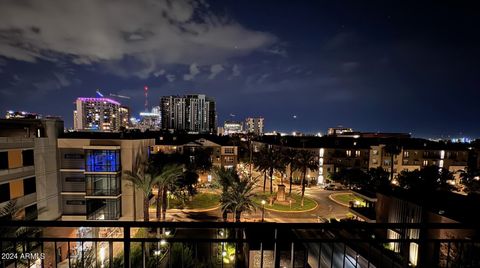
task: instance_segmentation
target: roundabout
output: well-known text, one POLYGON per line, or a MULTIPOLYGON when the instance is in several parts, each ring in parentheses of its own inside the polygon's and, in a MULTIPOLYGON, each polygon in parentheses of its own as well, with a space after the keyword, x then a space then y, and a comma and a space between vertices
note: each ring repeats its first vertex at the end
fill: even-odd
POLYGON ((301 195, 298 193, 294 193, 290 196, 286 196, 284 201, 276 201, 276 194, 263 193, 259 193, 253 200, 258 207, 263 208, 270 211, 290 213, 301 212, 306 212, 314 210, 318 207, 318 203, 314 200, 306 196, 304 198, 304 204, 305 205, 301 206, 301 195), (262 200, 266 202, 262 205, 262 200))

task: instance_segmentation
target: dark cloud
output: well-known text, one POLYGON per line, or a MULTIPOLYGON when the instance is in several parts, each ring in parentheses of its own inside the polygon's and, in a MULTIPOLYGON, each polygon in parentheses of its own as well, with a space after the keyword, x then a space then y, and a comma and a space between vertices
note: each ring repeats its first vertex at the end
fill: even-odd
POLYGON ((229 18, 198 11, 206 7, 202 2, 186 0, 182 1, 150 0, 126 1, 66 1, 60 0, 38 1, 31 0, 23 1, 2 1, 0 12, 0 55, 17 60, 33 62, 39 59, 53 60, 57 54, 70 56, 75 64, 106 63, 110 71, 123 75, 134 75, 144 78, 156 71, 160 64, 189 64, 194 61, 203 64, 212 64, 236 56, 245 55, 257 49, 268 47, 276 41, 276 37, 269 33, 250 30, 229 18), (127 57, 137 63, 135 70, 124 70, 123 61, 127 57))

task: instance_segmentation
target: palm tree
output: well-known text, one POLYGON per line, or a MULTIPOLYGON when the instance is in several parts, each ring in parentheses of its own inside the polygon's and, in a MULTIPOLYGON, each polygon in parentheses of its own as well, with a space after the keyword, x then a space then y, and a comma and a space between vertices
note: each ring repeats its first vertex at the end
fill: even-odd
POLYGON ((181 176, 182 176, 183 172, 183 167, 178 164, 168 164, 163 166, 157 176, 156 180, 156 184, 158 192, 156 199, 156 212, 157 220, 161 220, 166 221, 167 202, 168 194, 168 189, 171 185, 175 183, 176 179, 181 176))
POLYGON ((298 150, 297 159, 297 168, 302 171, 301 186, 301 205, 303 208, 304 202, 305 186, 307 171, 310 170, 316 170, 319 168, 319 164, 316 160, 316 155, 313 151, 303 149, 299 151, 298 150))
POLYGON ((263 191, 264 193, 266 189, 266 185, 267 173, 270 167, 267 155, 269 151, 268 147, 264 146, 261 150, 254 155, 254 160, 255 166, 257 171, 262 172, 264 177, 263 182, 263 191))
POLYGON ((394 177, 394 157, 399 154, 401 153, 402 149, 400 145, 396 142, 392 142, 394 143, 390 143, 385 146, 385 152, 389 155, 391 156, 390 167, 390 181, 393 181, 394 177))
POLYGON ((282 155, 284 164, 289 166, 289 195, 291 195, 292 190, 293 178, 292 176, 294 171, 297 169, 296 154, 297 154, 296 150, 292 149, 287 149, 282 151, 282 155))
MULTIPOLYGON (((232 169, 226 169, 222 167, 223 168, 215 168, 213 173, 215 177, 214 183, 214 187, 221 189, 222 193, 221 199, 223 197, 224 193, 227 193, 229 189, 236 180, 239 180, 239 178, 235 171, 232 169)), ((227 210, 222 210, 222 216, 224 220, 225 221, 226 221, 228 212, 227 210)))
POLYGON ((256 181, 244 178, 234 182, 229 188, 226 192, 222 193, 222 196, 220 200, 222 212, 232 211, 234 217, 236 222, 240 222, 241 214, 242 212, 246 212, 255 211, 256 206, 252 198, 256 195, 253 192, 255 182, 256 181))
MULTIPOLYGON (((20 241, 24 238, 28 238, 35 237, 42 230, 38 229, 40 228, 20 226, 22 227, 9 227, 5 226, 0 228, 0 242, 2 237, 9 238, 16 238, 20 241)), ((21 219, 15 219, 19 212, 19 209, 16 205, 16 200, 10 200, 0 207, 0 221, 6 221, 19 220, 21 219)), ((26 252, 24 250, 30 250, 31 245, 23 240, 23 242, 7 242, 3 242, 2 248, 2 252, 7 253, 13 253, 19 255, 26 252)), ((27 267, 28 261, 24 258, 20 258, 14 261, 15 268, 18 266, 23 267, 27 267)), ((36 219, 37 215, 25 215, 25 218, 21 220, 30 221, 36 219)))
POLYGON ((225 221, 228 212, 232 212, 236 221, 240 221, 241 213, 255 210, 255 205, 253 201, 254 194, 253 191, 256 180, 247 175, 247 176, 241 179, 236 170, 232 169, 225 169, 221 168, 215 170, 216 183, 218 188, 221 188, 222 192, 220 200, 223 216, 225 221))
POLYGON ((123 172, 125 179, 131 182, 134 188, 141 190, 144 195, 143 206, 144 217, 144 221, 149 221, 149 211, 150 195, 153 187, 160 178, 154 174, 146 169, 145 164, 143 164, 134 172, 128 170, 123 172))
POLYGON ((279 150, 275 149, 270 145, 266 145, 268 146, 264 146, 258 154, 258 170, 264 171, 264 187, 263 191, 265 192, 266 184, 266 176, 268 172, 270 180, 270 193, 273 194, 273 175, 275 171, 281 171, 285 169, 284 161, 283 163, 282 156, 279 150))

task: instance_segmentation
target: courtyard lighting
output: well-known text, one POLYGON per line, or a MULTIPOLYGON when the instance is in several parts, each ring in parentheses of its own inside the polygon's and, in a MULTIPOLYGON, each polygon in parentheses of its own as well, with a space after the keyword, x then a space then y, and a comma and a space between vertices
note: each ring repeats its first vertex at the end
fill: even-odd
POLYGON ((262 217, 261 221, 264 222, 264 218, 265 208, 266 201, 264 200, 261 201, 262 207, 262 217))

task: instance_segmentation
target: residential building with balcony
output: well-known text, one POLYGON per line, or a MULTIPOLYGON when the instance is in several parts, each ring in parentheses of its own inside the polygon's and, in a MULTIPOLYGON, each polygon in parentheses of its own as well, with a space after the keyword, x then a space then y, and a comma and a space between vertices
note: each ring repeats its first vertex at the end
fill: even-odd
POLYGON ((47 118, 43 119, 0 119, 0 206, 10 201, 14 202, 17 212, 15 218, 22 219, 55 220, 60 217, 61 209, 59 198, 59 180, 56 142, 63 129, 63 121, 56 118, 47 118))
MULTIPOLYGON (((236 167, 238 163, 238 146, 232 143, 229 137, 225 137, 212 135, 163 135, 157 138, 156 143, 152 148, 151 152, 155 154, 159 152, 169 154, 174 153, 185 154, 194 156, 195 150, 206 150, 210 155, 210 160, 213 167, 232 168, 236 167)), ((208 172, 205 174, 199 174, 201 182, 208 182, 212 180, 212 174, 208 172)))
POLYGON ((130 182, 122 177, 122 173, 127 170, 135 172, 139 165, 147 159, 150 146, 154 146, 154 139, 146 138, 141 135, 130 135, 118 133, 67 133, 58 139, 60 170, 62 213, 62 220, 135 220, 144 215, 136 212, 142 210, 143 194, 132 186, 130 182))
POLYGON ((216 120, 217 122, 216 105, 214 99, 203 94, 189 94, 191 95, 179 96, 166 96, 162 97, 160 102, 161 124, 162 129, 167 130, 186 131, 196 133, 216 133, 216 120))
MULTIPOLYGON (((401 171, 421 169, 426 166, 433 165, 445 168, 453 173, 455 178, 452 184, 460 184, 460 171, 467 168, 469 161, 470 150, 468 145, 459 143, 453 143, 439 142, 402 136, 393 139, 389 134, 383 139, 381 134, 376 137, 326 136, 320 137, 307 136, 303 137, 287 136, 280 137, 276 136, 267 136, 259 138, 254 142, 254 149, 268 144, 280 148, 290 148, 298 150, 313 150, 318 156, 319 170, 308 172, 309 178, 316 178, 318 184, 323 184, 330 175, 344 168, 353 168, 365 171, 371 168, 381 167, 391 173, 392 156, 389 152, 387 146, 393 143, 397 144, 399 149, 398 154, 393 155, 393 167, 394 179, 401 171)), ((300 174, 294 171, 294 177, 299 178, 300 174)))
POLYGON ((264 134, 264 118, 262 117, 247 117, 245 121, 245 131, 248 133, 252 133, 259 136, 264 134))
POLYGON ((120 102, 107 98, 88 98, 82 97, 76 99, 76 109, 74 112, 74 129, 78 131, 90 131, 113 132, 119 131, 122 126, 126 126, 128 122, 124 122, 125 116, 128 116, 128 110, 121 106, 120 102))

